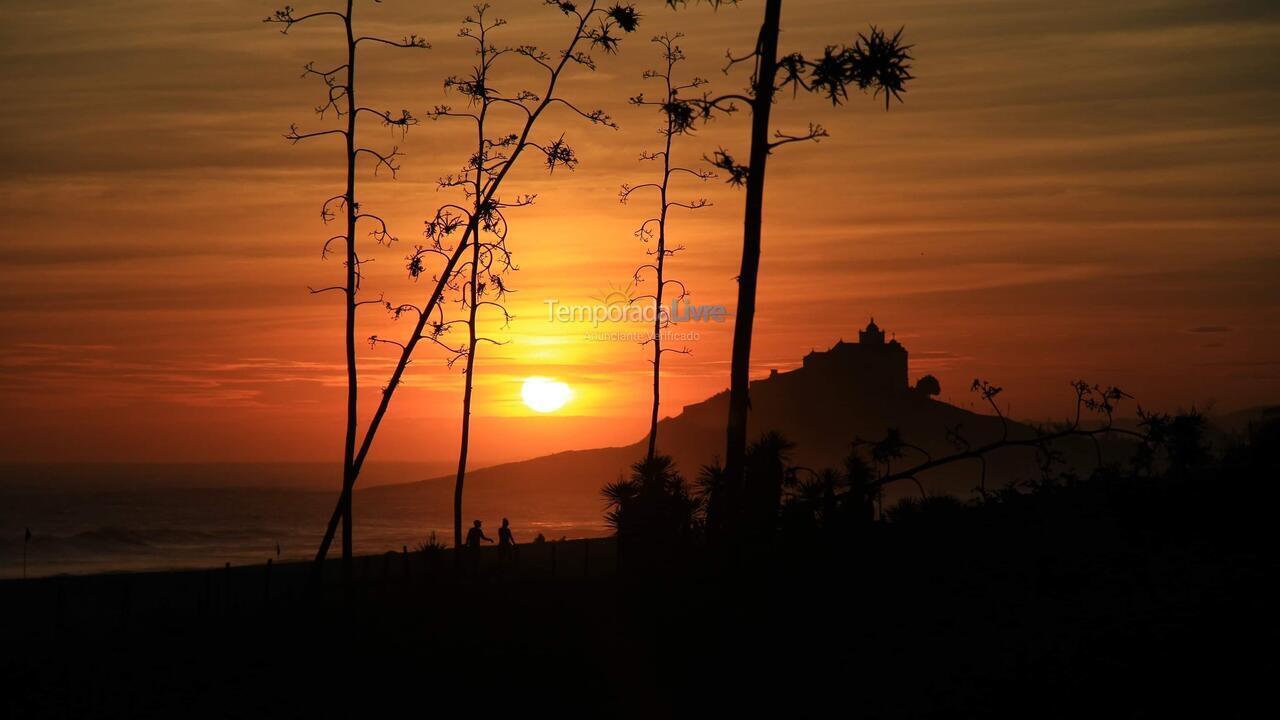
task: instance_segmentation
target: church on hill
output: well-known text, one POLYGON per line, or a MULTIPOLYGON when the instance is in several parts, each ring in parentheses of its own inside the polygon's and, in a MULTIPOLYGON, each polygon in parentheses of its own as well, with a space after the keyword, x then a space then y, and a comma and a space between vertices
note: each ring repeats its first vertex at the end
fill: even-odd
POLYGON ((860 390, 870 393, 893 393, 908 390, 908 352, 896 339, 886 340, 885 332, 872 319, 866 327, 858 332, 858 343, 849 343, 841 340, 827 351, 812 351, 803 358, 803 368, 821 376, 842 378, 860 390))

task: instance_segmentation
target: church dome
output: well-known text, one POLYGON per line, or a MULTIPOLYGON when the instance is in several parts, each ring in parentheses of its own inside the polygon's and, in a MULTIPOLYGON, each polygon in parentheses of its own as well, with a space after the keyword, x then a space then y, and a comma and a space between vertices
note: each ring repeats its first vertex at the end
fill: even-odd
POLYGON ((875 322, 873 316, 865 329, 859 332, 859 344, 883 345, 885 341, 885 333, 875 322))

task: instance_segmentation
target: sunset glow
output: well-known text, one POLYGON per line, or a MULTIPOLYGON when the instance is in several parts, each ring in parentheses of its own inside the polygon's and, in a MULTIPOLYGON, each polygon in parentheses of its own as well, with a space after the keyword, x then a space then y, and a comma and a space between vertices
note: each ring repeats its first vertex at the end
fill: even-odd
MULTIPOLYGON (((779 150, 770 170, 752 377, 796 367, 805 354, 851 336, 872 314, 911 348, 910 374, 937 376, 944 400, 969 404, 968 384, 976 375, 1000 381, 1017 416, 1049 419, 1065 413, 1073 377, 1117 384, 1151 407, 1199 404, 1229 411, 1280 398, 1277 261, 1280 93, 1264 82, 1278 29, 1272 17, 1169 0, 1120 9, 1114 3, 858 3, 826 0, 789 4, 785 47, 810 52, 875 24, 907 30, 918 50, 908 100, 888 111, 867 98, 838 109, 812 95, 778 104, 776 125, 786 131, 821 122, 831 138, 779 150)), ((342 190, 340 142, 324 138, 293 146, 281 137, 290 127, 330 127, 313 114, 317 85, 298 77, 304 63, 339 62, 325 23, 283 36, 260 22, 270 2, 175 4, 114 3, 10 4, 1 30, 8 96, 23 98, 24 112, 10 113, 3 148, 3 248, 11 268, 4 295, 0 374, 7 400, 0 456, 13 460, 339 460, 345 384, 339 299, 306 292, 341 280, 341 258, 320 259, 320 243, 336 231, 318 218, 317 202, 342 190)), ((511 324, 486 317, 480 330, 507 345, 483 348, 473 411, 490 429, 472 439, 477 463, 513 460, 551 449, 524 439, 532 414, 509 388, 534 373, 574 379, 574 418, 556 416, 555 450, 630 443, 646 433, 647 353, 634 338, 595 340, 590 324, 551 322, 547 302, 581 306, 629 284, 645 247, 632 235, 650 210, 641 198, 619 205, 618 187, 653 174, 637 157, 656 143, 656 114, 627 105, 658 56, 646 39, 669 29, 686 32, 687 71, 729 91, 744 86, 747 70, 722 74, 725 51, 751 47, 759 30, 758 7, 671 11, 658 2, 640 5, 645 26, 621 54, 599 56, 599 72, 572 76, 566 90, 577 103, 609 112, 620 129, 589 127, 568 114, 549 113, 546 133, 573 142, 581 165, 550 175, 535 162, 516 169, 509 192, 537 194, 536 204, 511 211, 511 324)), ((460 169, 470 137, 464 124, 431 122, 395 138, 373 129, 406 153, 395 180, 361 162, 362 205, 387 220, 399 240, 390 247, 366 244, 365 296, 422 304, 429 283, 405 279, 403 258, 421 239, 422 222, 445 197, 435 181, 460 169)), ((364 95, 372 107, 423 112, 438 104, 463 104, 440 83, 469 65, 473 49, 455 35, 469 4, 394 2, 362 5, 362 23, 429 36, 430 51, 370 50, 364 95)), ((719 180, 683 185, 678 199, 706 196, 712 206, 673 218, 672 233, 686 248, 672 264, 696 305, 734 307, 744 193, 719 180)), ((433 346, 417 352, 370 460, 447 461, 456 442, 461 387, 443 352, 433 346)), ((672 412, 727 389, 732 322, 688 322, 674 330, 696 332, 664 366, 663 405, 672 412)), ((494 42, 554 47, 559 27, 540 2, 497 2, 493 11, 509 21, 494 42)), ((678 149, 681 162, 697 165, 718 147, 744 153, 749 124, 741 112, 706 125, 678 149)), ((395 360, 396 347, 360 345, 360 418, 368 421, 395 360)), ((362 334, 404 341, 406 325, 371 307, 361 311, 362 334)))
POLYGON ((7 717, 373 717, 404 714, 626 718, 814 717, 1251 716, 1275 701, 1275 513, 1280 504, 1280 72, 1280 0, 287 0, 6 2, 0 12, 0 397, 0 631, 7 717))
POLYGON ((524 381, 521 391, 522 398, 527 407, 541 413, 547 413, 554 412, 562 408, 573 396, 571 388, 565 383, 542 377, 530 377, 524 381))

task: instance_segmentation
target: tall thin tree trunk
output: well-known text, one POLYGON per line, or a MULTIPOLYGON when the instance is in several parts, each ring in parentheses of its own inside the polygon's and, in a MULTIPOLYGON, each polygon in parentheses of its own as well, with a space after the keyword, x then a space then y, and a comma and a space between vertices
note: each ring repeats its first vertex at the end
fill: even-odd
MULTIPOLYGON (((454 538, 454 549, 460 549, 463 544, 463 497, 469 448, 471 410, 478 341, 476 324, 479 305, 478 283, 480 274, 481 234, 483 225, 480 215, 486 204, 484 189, 486 146, 486 122, 489 100, 486 96, 481 99, 476 121, 477 137, 477 165, 474 176, 471 227, 471 266, 469 276, 470 305, 468 317, 468 344, 458 463, 453 500, 454 538)), ((480 16, 480 81, 486 84, 488 69, 488 50, 483 12, 480 16)), ((455 561, 461 562, 461 552, 454 552, 455 561)))
MULTIPOLYGON (((647 460, 651 462, 655 457, 660 407, 660 370, 662 354, 662 342, 661 333, 663 326, 664 270, 666 253, 665 234, 665 227, 668 211, 667 193, 671 174, 671 164, 670 155, 672 146, 673 124, 669 115, 663 159, 663 179, 660 188, 660 209, 657 251, 654 332, 653 385, 653 395, 650 428, 647 452, 647 460)), ((668 103, 674 99, 670 82, 671 65, 667 69, 668 103)))
MULTIPOLYGON (((461 436, 453 502, 454 530, 454 548, 461 548, 463 543, 463 494, 469 446, 470 419, 477 345, 476 323, 478 302, 477 284, 480 253, 479 232, 478 228, 472 235, 472 267, 469 281, 471 298, 468 325, 469 337, 461 427, 461 436)), ((455 552, 455 558, 460 558, 459 554, 455 552)))
MULTIPOLYGON (((347 371, 347 413, 344 449, 343 483, 345 488, 354 478, 355 449, 358 418, 357 400, 358 396, 358 380, 355 337, 356 323, 358 270, 355 237, 358 209, 355 195, 356 183, 356 132, 357 108, 355 88, 356 72, 356 44, 353 32, 352 15, 354 0, 348 0, 344 23, 348 43, 347 105, 346 268, 345 348, 347 371)), ((342 574, 344 582, 349 585, 352 575, 353 529, 352 496, 346 493, 343 508, 342 574)))
MULTIPOLYGON (((357 100, 357 51, 359 42, 372 41, 400 48, 427 48, 428 44, 415 34, 398 41, 372 36, 355 37, 354 0, 346 0, 343 11, 325 9, 298 15, 287 5, 266 18, 264 22, 283 25, 282 33, 286 33, 296 24, 319 18, 329 22, 340 17, 345 36, 347 55, 346 62, 328 70, 318 69, 311 62, 305 66, 304 75, 322 78, 327 91, 326 102, 316 109, 323 119, 330 109, 346 121, 342 127, 305 132, 292 125, 285 138, 295 143, 312 138, 342 135, 345 141, 346 184, 343 193, 327 198, 321 205, 322 219, 326 224, 335 219, 337 204, 343 207, 344 232, 330 236, 324 243, 323 256, 327 256, 340 239, 343 243, 344 281, 327 287, 310 290, 314 294, 340 292, 344 295, 344 325, 343 332, 347 390, 346 421, 343 444, 342 492, 326 529, 309 581, 316 588, 322 579, 325 558, 341 522, 343 538, 342 578, 349 585, 351 579, 354 534, 351 489, 367 449, 367 443, 358 443, 359 421, 358 411, 359 381, 356 347, 357 310, 363 303, 358 300, 361 272, 356 236, 357 224, 366 217, 380 223, 379 242, 392 240, 380 218, 361 212, 357 197, 356 169, 359 154, 366 152, 378 158, 379 164, 395 174, 394 158, 400 154, 395 148, 387 155, 360 145, 357 139, 358 113, 365 112, 382 116, 386 124, 404 131, 418 120, 405 110, 399 118, 367 108, 361 108, 357 100)), ((375 430, 386 403, 380 405, 368 430, 375 430)), ((398 366, 391 383, 397 382, 402 371, 398 366)))
MULTIPOLYGON (((655 319, 654 338, 654 349, 652 389, 652 401, 651 418, 647 449, 647 460, 651 461, 655 457, 659 416, 660 392, 661 334, 662 293, 661 286, 661 271, 659 271, 658 277, 659 288, 655 294, 655 305, 659 318, 655 319)), ((662 243, 660 239, 659 245, 661 249, 662 243)))
MULTIPOLYGON (((319 545, 314 560, 317 570, 323 565, 338 528, 339 522, 346 514, 355 483, 395 393, 398 388, 427 326, 445 291, 450 273, 465 253, 468 236, 474 237, 470 224, 467 233, 449 258, 427 301, 418 314, 418 319, 404 344, 399 358, 359 444, 359 449, 344 480, 343 488, 319 545)), ((583 16, 579 23, 575 38, 563 51, 540 101, 525 123, 514 145, 515 149, 496 176, 486 184, 484 203, 491 202, 502 182, 528 143, 528 138, 538 119, 556 98, 555 91, 561 72, 575 57, 575 47, 586 37, 582 32, 589 16, 583 16)))
POLYGON ((767 0, 764 19, 759 38, 758 60, 752 106, 751 143, 745 202, 743 250, 738 281, 738 293, 731 364, 731 384, 727 424, 726 477, 731 485, 741 482, 744 471, 747 436, 747 418, 750 406, 749 393, 750 358, 760 256, 763 201, 766 164, 769 153, 769 126, 777 64, 777 48, 782 0, 767 0))

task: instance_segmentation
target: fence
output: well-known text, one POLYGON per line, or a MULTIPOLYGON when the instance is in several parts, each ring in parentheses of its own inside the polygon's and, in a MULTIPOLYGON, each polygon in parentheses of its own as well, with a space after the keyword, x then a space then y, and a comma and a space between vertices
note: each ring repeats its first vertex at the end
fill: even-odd
MULTIPOLYGON (((190 570, 57 577, 0 581, 0 624, 44 623, 56 628, 87 623, 127 623, 140 616, 211 617, 266 613, 311 598, 312 562, 276 563, 269 559, 265 564, 190 570)), ((406 546, 401 551, 355 557, 351 586, 341 583, 341 559, 330 559, 324 566, 320 601, 364 599, 377 595, 417 594, 438 586, 559 581, 605 580, 616 575, 618 565, 615 539, 611 538, 534 543, 517 546, 509 558, 492 546, 477 550, 431 549, 410 552, 406 546)))

